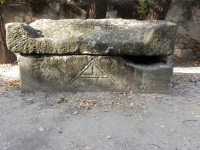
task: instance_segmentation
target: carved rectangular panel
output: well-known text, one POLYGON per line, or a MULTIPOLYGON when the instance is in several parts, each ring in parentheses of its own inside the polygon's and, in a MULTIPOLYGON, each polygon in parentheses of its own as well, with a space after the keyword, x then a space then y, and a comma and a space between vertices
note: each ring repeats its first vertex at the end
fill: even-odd
POLYGON ((166 56, 166 60, 161 62, 155 62, 149 65, 134 63, 134 60, 129 59, 119 56, 100 56, 78 55, 72 55, 70 56, 42 56, 38 58, 33 56, 21 56, 19 66, 20 66, 21 82, 21 86, 22 90, 27 91, 59 91, 78 92, 85 91, 89 92, 96 91, 131 91, 137 93, 167 93, 172 73, 172 66, 170 62, 170 58, 166 56))

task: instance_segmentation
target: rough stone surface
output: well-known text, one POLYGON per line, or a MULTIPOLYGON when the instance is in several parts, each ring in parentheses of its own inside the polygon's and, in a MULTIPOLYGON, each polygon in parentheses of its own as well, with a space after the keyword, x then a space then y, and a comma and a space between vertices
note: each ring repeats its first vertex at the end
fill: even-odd
POLYGON ((62 91, 75 92, 112 91, 131 91, 135 93, 167 93, 172 73, 172 66, 170 57, 156 58, 151 59, 150 56, 148 61, 146 57, 145 63, 141 63, 141 58, 134 57, 108 56, 95 56, 81 55, 79 56, 44 56, 40 57, 26 56, 21 56, 19 64, 20 68, 21 80, 21 87, 22 91, 62 91))
POLYGON ((179 49, 175 49, 175 51, 171 58, 174 60, 197 60, 200 58, 200 54, 197 50, 197 52, 195 52, 191 49, 187 49, 183 50, 179 49))
POLYGON ((188 34, 185 34, 183 35, 179 33, 178 32, 175 44, 175 49, 173 54, 172 57, 173 60, 198 60, 199 58, 200 47, 199 45, 200 41, 199 43, 196 39, 190 38, 192 37, 188 34))
POLYGON ((16 53, 27 54, 82 54, 105 55, 124 55, 147 56, 167 56, 172 54, 174 49, 174 45, 176 37, 177 25, 173 23, 162 21, 140 21, 132 20, 112 19, 90 20, 71 19, 55 21, 56 20, 39 20, 32 23, 30 25, 18 23, 11 23, 7 24, 6 28, 7 32, 7 42, 8 48, 12 51, 16 53))

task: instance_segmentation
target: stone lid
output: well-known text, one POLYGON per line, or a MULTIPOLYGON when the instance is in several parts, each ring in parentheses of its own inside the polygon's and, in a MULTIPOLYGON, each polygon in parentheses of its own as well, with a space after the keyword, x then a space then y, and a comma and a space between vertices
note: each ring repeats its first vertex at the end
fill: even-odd
POLYGON ((173 23, 162 21, 142 21, 134 20, 112 19, 90 19, 86 20, 76 19, 54 20, 44 19, 42 20, 38 20, 28 25, 23 23, 10 23, 6 24, 6 34, 7 45, 10 50, 15 53, 28 54, 55 54, 59 55, 68 54, 77 54, 82 55, 86 54, 97 55, 124 55, 147 56, 165 56, 170 55, 173 53, 176 36, 177 29, 177 25, 173 23))

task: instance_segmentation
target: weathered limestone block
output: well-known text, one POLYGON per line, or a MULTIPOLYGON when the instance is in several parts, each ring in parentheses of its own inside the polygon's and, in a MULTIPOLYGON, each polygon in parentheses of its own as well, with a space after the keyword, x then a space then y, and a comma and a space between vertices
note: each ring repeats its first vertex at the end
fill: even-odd
POLYGON ((168 90, 171 77, 172 73, 172 65, 170 57, 145 57, 145 62, 142 61, 143 57, 123 56, 91 56, 87 55, 71 56, 43 56, 39 57, 33 55, 33 56, 22 55, 19 62, 21 79, 21 86, 22 90, 27 91, 68 91, 72 92, 95 91, 131 91, 137 93, 166 93, 168 90))
POLYGON ((16 53, 27 54, 72 54, 76 54, 83 55, 81 54, 104 55, 123 55, 146 56, 167 56, 173 54, 175 39, 176 39, 177 25, 173 23, 162 21, 141 21, 133 20, 111 19, 87 20, 71 19, 66 20, 39 20, 34 22, 29 25, 20 23, 11 23, 7 24, 6 28, 7 34, 6 38, 8 48, 12 51, 16 53))
POLYGON ((6 29, 7 46, 11 51, 21 54, 19 63, 21 80, 21 89, 24 91, 61 91, 76 92, 111 91, 115 92, 119 91, 124 92, 131 91, 135 93, 167 93, 169 86, 173 70, 170 55, 173 54, 177 28, 176 24, 162 21, 142 21, 115 19, 84 20, 72 19, 70 20, 61 20, 57 21, 49 20, 39 20, 29 25, 21 23, 11 23, 7 24, 6 29))

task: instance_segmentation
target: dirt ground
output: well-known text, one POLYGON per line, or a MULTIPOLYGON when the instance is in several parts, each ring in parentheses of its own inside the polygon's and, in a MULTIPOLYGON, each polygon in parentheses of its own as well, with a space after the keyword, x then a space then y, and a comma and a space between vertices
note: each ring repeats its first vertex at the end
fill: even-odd
POLYGON ((66 93, 68 92, 58 93, 39 92, 33 93, 23 93, 20 91, 18 65, 0 65, 0 150, 147 150, 157 149, 172 150, 200 150, 200 66, 198 62, 187 63, 181 62, 176 62, 170 90, 168 94, 145 94, 97 92, 89 93, 66 93))

